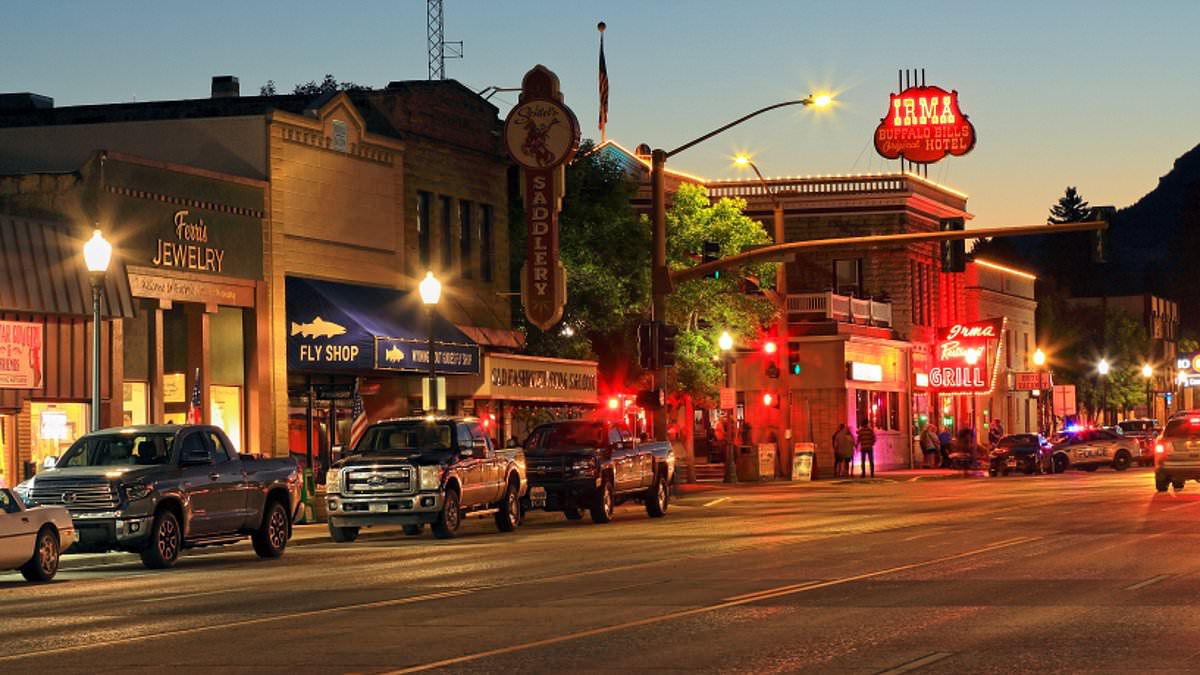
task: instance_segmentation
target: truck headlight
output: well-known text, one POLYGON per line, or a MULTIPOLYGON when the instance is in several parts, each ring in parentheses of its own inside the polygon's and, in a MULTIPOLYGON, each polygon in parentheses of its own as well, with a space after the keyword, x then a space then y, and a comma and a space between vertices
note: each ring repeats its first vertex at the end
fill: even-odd
POLYGON ((326 487, 326 494, 337 494, 341 492, 340 479, 340 470, 327 470, 325 483, 326 487))
POLYGON ((129 501, 136 501, 148 497, 152 491, 152 485, 142 483, 124 484, 125 495, 129 501))
POLYGON ((575 461, 568 466, 569 471, 575 474, 590 475, 595 473, 596 465, 594 461, 589 459, 590 460, 579 460, 575 461))
POLYGON ((441 467, 436 465, 418 467, 419 488, 423 490, 430 489, 435 489, 439 487, 441 476, 441 467))

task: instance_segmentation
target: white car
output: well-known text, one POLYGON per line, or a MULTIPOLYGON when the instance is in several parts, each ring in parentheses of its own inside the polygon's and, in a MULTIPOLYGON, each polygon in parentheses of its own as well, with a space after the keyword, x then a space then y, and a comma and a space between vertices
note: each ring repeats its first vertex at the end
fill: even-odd
POLYGON ((42 582, 51 580, 57 574, 61 552, 75 543, 77 534, 69 513, 65 508, 56 506, 34 506, 24 501, 8 488, 0 488, 0 570, 19 569, 26 580, 42 582))

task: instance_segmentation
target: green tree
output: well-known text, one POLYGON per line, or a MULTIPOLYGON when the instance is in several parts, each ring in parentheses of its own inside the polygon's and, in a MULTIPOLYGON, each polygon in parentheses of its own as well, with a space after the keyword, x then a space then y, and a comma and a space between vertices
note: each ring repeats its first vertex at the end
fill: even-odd
MULTIPOLYGON (((313 95, 322 94, 334 91, 346 91, 350 92, 361 91, 373 91, 372 87, 355 83, 350 81, 339 81, 331 74, 326 74, 321 81, 312 80, 307 83, 295 85, 292 93, 299 95, 313 95)), ((266 84, 260 87, 260 96, 273 96, 277 94, 277 87, 274 80, 269 80, 266 84)))
POLYGON ((1050 215, 1048 222, 1054 224, 1059 224, 1085 221, 1090 219, 1091 212, 1088 202, 1083 199, 1074 186, 1068 186, 1065 190, 1065 194, 1050 209, 1050 215))
MULTIPOLYGON (((667 321, 680 327, 674 382, 676 391, 695 398, 710 398, 720 384, 723 372, 718 362, 717 338, 723 329, 743 340, 756 338, 764 326, 774 320, 777 310, 774 303, 757 290, 774 288, 775 263, 761 263, 725 271, 716 279, 701 279, 679 283, 668 298, 667 321)), ((744 215, 745 200, 724 198, 713 204, 702 186, 683 184, 673 196, 672 205, 667 214, 667 247, 668 265, 675 270, 696 266, 704 241, 717 242, 722 257, 741 252, 745 247, 772 243, 771 238, 760 223, 744 215)))

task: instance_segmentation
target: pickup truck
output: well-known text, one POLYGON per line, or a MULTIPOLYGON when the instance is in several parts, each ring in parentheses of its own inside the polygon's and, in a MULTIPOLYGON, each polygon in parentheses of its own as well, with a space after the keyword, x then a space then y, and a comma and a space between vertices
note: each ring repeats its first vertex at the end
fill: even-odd
POLYGON ((527 507, 562 512, 569 521, 582 519, 581 508, 587 508, 594 523, 608 523, 611 519, 616 505, 627 500, 642 501, 651 518, 663 517, 668 509, 671 483, 674 477, 675 459, 673 450, 668 442, 640 442, 633 437, 625 424, 615 420, 600 419, 550 422, 536 427, 524 444, 530 487, 527 507))
POLYGON ((292 523, 300 505, 301 476, 298 464, 290 459, 262 459, 237 454, 221 428, 205 425, 143 425, 100 430, 81 437, 51 467, 18 486, 17 491, 37 504, 65 506, 70 513, 79 537, 72 552, 126 551, 139 553, 147 568, 170 568, 184 548, 233 543, 250 535, 256 554, 267 559, 281 557, 292 532, 292 523))
POLYGON ((476 417, 404 417, 370 424, 348 455, 337 461, 326 474, 326 497, 329 533, 335 542, 353 542, 362 527, 398 523, 409 536, 420 534, 427 523, 436 538, 454 538, 464 515, 493 515, 498 529, 503 532, 514 531, 522 521, 521 502, 527 488, 524 457, 520 449, 497 450, 476 417))

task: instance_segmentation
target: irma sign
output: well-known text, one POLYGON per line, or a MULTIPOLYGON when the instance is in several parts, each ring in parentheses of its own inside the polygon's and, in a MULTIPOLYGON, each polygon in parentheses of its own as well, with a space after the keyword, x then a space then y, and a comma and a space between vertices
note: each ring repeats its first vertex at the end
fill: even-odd
POLYGON ((940 329, 934 356, 935 365, 928 373, 929 386, 943 393, 979 394, 989 392, 994 386, 995 366, 999 361, 999 351, 1002 347, 1001 339, 1004 328, 1004 319, 993 319, 969 324, 955 324, 940 329))
POLYGON ((564 165, 575 155, 580 139, 579 125, 572 111, 563 104, 557 76, 540 64, 524 75, 519 103, 511 110, 505 122, 503 135, 507 152, 521 168, 523 201, 527 222, 527 257, 521 273, 521 296, 526 315, 529 321, 545 331, 560 320, 566 299, 566 273, 559 259, 558 213, 565 183, 564 165))
POLYGON ((960 110, 957 91, 948 92, 936 86, 909 87, 899 94, 890 95, 889 110, 875 131, 875 146, 878 153, 889 160, 902 158, 914 163, 923 164, 937 162, 949 154, 957 156, 965 155, 973 149, 976 139, 974 127, 960 110))

